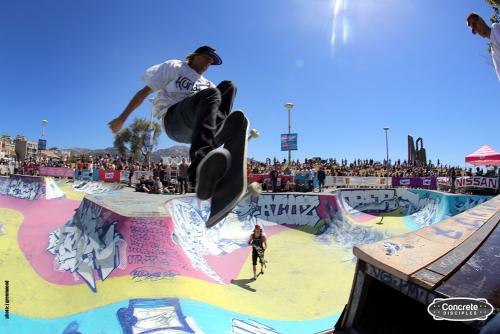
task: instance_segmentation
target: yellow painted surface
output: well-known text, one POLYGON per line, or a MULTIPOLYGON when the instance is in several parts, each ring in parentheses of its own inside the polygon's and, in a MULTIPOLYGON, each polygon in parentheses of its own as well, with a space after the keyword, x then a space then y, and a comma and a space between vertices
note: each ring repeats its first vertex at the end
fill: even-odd
POLYGON ((67 198, 73 200, 82 201, 85 195, 85 193, 84 192, 80 192, 73 190, 72 185, 74 183, 69 183, 65 181, 58 181, 57 184, 61 190, 65 193, 66 197, 67 198))
MULTIPOLYGON (((260 276, 258 280, 249 284, 256 292, 249 291, 235 284, 221 285, 187 277, 176 277, 170 280, 133 282, 129 276, 108 279, 104 282, 97 281, 97 293, 92 292, 84 283, 72 286, 58 285, 47 282, 36 273, 17 244, 17 232, 24 218, 19 212, 7 209, 0 209, 0 213, 6 234, 0 237, 0 255, 2 271, 1 279, 9 279, 12 299, 10 311, 15 314, 38 318, 56 318, 90 310, 110 304, 133 298, 152 298, 169 297, 186 298, 211 304, 228 310, 253 316, 279 320, 309 320, 329 316, 341 311, 347 300, 354 272, 354 265, 351 261, 352 256, 349 251, 333 246, 324 246, 313 240, 315 236, 296 230, 288 230, 269 238, 269 249, 266 255, 269 262, 265 275, 260 276)), ((251 257, 249 257, 237 279, 243 279, 252 277, 251 257)))

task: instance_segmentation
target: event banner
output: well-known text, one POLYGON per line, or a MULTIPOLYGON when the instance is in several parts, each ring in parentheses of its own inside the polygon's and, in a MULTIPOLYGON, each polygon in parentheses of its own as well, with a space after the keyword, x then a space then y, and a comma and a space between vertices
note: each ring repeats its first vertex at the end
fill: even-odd
POLYGON ((121 170, 120 173, 120 181, 123 182, 128 183, 129 176, 130 174, 129 170, 121 170))
POLYGON ((458 188, 476 188, 491 189, 495 190, 498 189, 498 178, 483 177, 477 176, 471 177, 460 177, 455 180, 455 186, 458 190, 458 188))
POLYGON ((99 170, 99 180, 106 182, 114 182, 119 183, 120 181, 120 171, 118 170, 99 170))
POLYGON ((451 178, 449 177, 437 177, 437 182, 438 186, 451 186, 451 178))
POLYGON ((281 151, 287 151, 296 150, 298 149, 297 140, 298 134, 296 133, 290 133, 288 134, 281 134, 281 151))
POLYGON ((421 188, 432 189, 437 189, 437 182, 436 177, 392 177, 392 186, 395 187, 421 188))
POLYGON ((79 180, 80 179, 84 181, 98 181, 99 179, 99 174, 98 169, 94 169, 91 171, 84 169, 83 168, 81 176, 78 175, 78 171, 76 168, 74 171, 74 176, 76 180, 79 180))
MULTIPOLYGON (((340 187, 350 186, 359 187, 364 187, 362 186, 371 187, 382 187, 391 185, 391 178, 379 177, 368 177, 346 176, 333 176, 333 180, 331 181, 335 186, 340 187)), ((324 182, 328 185, 330 183, 324 182)), ((328 176, 327 179, 329 182, 328 176)))
MULTIPOLYGON (((268 174, 249 174, 248 177, 250 183, 253 182, 261 182, 265 184, 269 187, 271 186, 271 176, 268 174)), ((282 187, 288 182, 292 182, 293 180, 293 176, 289 175, 279 175, 277 179, 277 187, 281 188, 282 187)))
POLYGON ((152 148, 154 144, 154 128, 148 128, 146 135, 145 142, 145 147, 148 148, 152 148))
POLYGON ((39 172, 41 176, 65 177, 69 177, 70 178, 74 177, 74 171, 72 168, 54 167, 40 167, 40 171, 39 172))

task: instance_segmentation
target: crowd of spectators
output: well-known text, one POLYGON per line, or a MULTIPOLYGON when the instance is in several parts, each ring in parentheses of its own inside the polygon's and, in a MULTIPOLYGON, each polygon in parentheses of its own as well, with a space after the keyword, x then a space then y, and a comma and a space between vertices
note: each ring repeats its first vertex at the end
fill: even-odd
MULTIPOLYGON (((496 168, 488 168, 484 170, 480 167, 464 169, 458 166, 444 165, 438 159, 436 165, 430 160, 427 165, 420 165, 398 160, 388 164, 384 161, 375 161, 371 159, 357 159, 351 162, 345 159, 340 160, 315 158, 306 159, 302 162, 298 160, 292 161, 289 165, 286 160, 268 159, 264 162, 250 160, 247 169, 248 174, 265 174, 271 176, 271 188, 275 189, 278 175, 305 176, 306 186, 312 187, 313 177, 318 177, 320 188, 326 176, 395 177, 430 177, 447 176, 455 178, 462 176, 485 176, 496 177, 500 171, 496 168)), ((83 169, 90 171, 90 175, 99 170, 124 170, 129 171, 128 185, 132 186, 132 176, 135 171, 150 171, 152 175, 139 179, 135 185, 136 191, 151 193, 188 193, 187 170, 189 163, 185 158, 178 162, 162 161, 155 163, 136 162, 119 156, 112 156, 109 154, 96 156, 82 156, 71 161, 49 158, 27 159, 21 162, 5 159, 0 159, 0 173, 5 175, 11 173, 27 175, 39 175, 40 166, 53 167, 65 167, 72 168, 78 171, 77 175, 81 177, 83 169)), ((288 184, 288 190, 300 190, 298 184, 288 184)))
POLYGON ((463 176, 464 172, 462 167, 441 164, 439 160, 435 165, 431 161, 426 165, 422 165, 410 164, 405 161, 398 160, 391 164, 387 165, 385 161, 379 162, 372 159, 367 159, 363 160, 359 159, 350 162, 345 159, 338 161, 334 159, 323 160, 319 158, 313 159, 307 159, 303 162, 297 161, 293 161, 289 166, 285 161, 281 162, 276 159, 272 161, 269 158, 265 163, 254 161, 249 162, 249 172, 256 174, 268 174, 275 169, 280 174, 297 176, 296 175, 308 176, 309 174, 317 175, 318 171, 323 170, 326 175, 337 176, 354 176, 367 177, 371 176, 380 177, 416 177, 449 176, 454 169, 456 176, 463 176))

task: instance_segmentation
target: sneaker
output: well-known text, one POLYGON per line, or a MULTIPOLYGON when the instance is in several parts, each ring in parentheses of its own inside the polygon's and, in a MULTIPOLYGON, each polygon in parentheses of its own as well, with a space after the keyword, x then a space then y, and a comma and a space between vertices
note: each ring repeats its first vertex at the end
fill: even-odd
POLYGON ((227 149, 219 148, 209 152, 198 165, 196 171, 196 194, 199 199, 204 200, 211 198, 218 182, 228 171, 231 163, 231 154, 227 149))

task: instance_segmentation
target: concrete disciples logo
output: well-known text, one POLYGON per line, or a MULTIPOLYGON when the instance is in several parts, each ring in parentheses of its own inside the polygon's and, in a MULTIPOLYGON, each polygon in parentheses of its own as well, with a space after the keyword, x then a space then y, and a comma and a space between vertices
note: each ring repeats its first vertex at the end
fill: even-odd
POLYGON ((449 298, 445 299, 437 298, 428 306, 428 313, 432 315, 435 320, 463 321, 478 320, 485 320, 493 311, 493 307, 485 298, 449 298))

